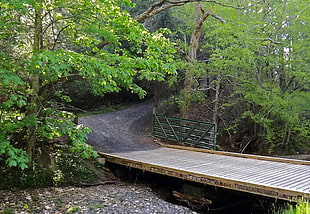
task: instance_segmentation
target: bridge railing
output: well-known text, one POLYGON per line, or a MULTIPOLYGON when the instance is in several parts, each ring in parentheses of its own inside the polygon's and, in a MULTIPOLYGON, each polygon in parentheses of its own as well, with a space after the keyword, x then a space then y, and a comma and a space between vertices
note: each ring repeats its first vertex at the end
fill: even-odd
POLYGON ((153 126, 152 128, 153 136, 171 141, 181 142, 186 145, 190 145, 195 147, 216 150, 216 139, 217 131, 216 124, 193 120, 185 119, 174 117, 170 117, 162 115, 154 114, 153 117, 153 126))

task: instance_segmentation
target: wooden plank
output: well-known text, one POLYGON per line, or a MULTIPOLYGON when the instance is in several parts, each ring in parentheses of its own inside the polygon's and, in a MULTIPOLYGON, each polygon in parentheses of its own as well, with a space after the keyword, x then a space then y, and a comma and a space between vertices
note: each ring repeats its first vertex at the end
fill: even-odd
MULTIPOLYGON (((231 168, 231 167, 232 166, 228 167, 231 168)), ((253 168, 252 165, 251 168, 253 168)))
POLYGON ((297 188, 301 188, 307 186, 309 186, 310 180, 310 178, 305 178, 307 179, 296 179, 295 181, 291 180, 291 182, 287 183, 283 183, 280 185, 284 187, 297 188))
MULTIPOLYGON (((273 167, 264 169, 264 168, 261 169, 259 174, 261 174, 260 175, 253 177, 250 174, 246 176, 244 176, 244 179, 247 179, 250 183, 250 181, 263 182, 269 182, 270 180, 272 181, 274 180, 274 176, 280 176, 284 174, 287 175, 289 171, 291 173, 288 175, 291 175, 292 171, 290 171, 287 169, 279 168, 279 166, 275 168, 273 167)), ((286 177, 287 179, 287 176, 286 177)))
MULTIPOLYGON (((278 183, 282 183, 289 180, 292 180, 296 182, 298 181, 298 177, 297 179, 296 174, 300 172, 301 171, 297 170, 295 171, 288 171, 285 173, 281 171, 277 172, 279 173, 274 173, 270 172, 271 175, 275 176, 279 176, 280 177, 276 180, 275 180, 271 177, 267 179, 268 178, 256 178, 255 181, 259 182, 263 182, 267 183, 271 185, 277 185, 278 183), (281 176, 281 175, 285 175, 286 176, 281 176)), ((304 179, 305 179, 310 176, 308 175, 303 175, 304 179)), ((249 179, 249 181, 253 180, 255 179, 249 179)))
MULTIPOLYGON (((295 177, 291 174, 295 172, 300 172, 300 169, 287 169, 279 167, 279 164, 275 164, 277 165, 277 167, 273 167, 274 164, 272 162, 268 165, 265 165, 269 163, 270 162, 265 162, 265 164, 258 166, 252 165, 248 166, 241 163, 238 164, 242 164, 243 168, 234 167, 234 166, 230 164, 226 164, 228 169, 225 173, 226 175, 236 179, 243 179, 249 181, 253 180, 254 181, 259 182, 263 181, 265 182, 270 181, 268 180, 274 181, 274 176, 280 176, 281 179, 285 180, 285 177, 281 178, 282 175, 286 175, 290 173, 286 178, 291 176, 295 177)), ((305 174, 302 176, 308 176, 309 178, 309 175, 305 174)))
MULTIPOLYGON (((169 150, 159 150, 155 153, 153 149, 152 152, 145 163, 140 158, 136 158, 144 152, 132 153, 128 154, 124 153, 118 154, 113 154, 112 160, 113 160, 121 164, 157 173, 181 178, 198 182, 212 185, 219 186, 226 188, 249 192, 256 194, 265 195, 270 197, 281 198, 287 200, 294 200, 295 196, 296 198, 305 197, 310 198, 309 192, 305 191, 303 192, 298 189, 296 190, 291 188, 283 189, 276 186, 265 186, 265 184, 249 183, 232 179, 229 179, 225 177, 219 177, 213 176, 217 173, 209 174, 204 174, 202 170, 202 172, 195 170, 190 170, 182 169, 182 167, 174 168, 171 166, 171 161, 177 165, 175 161, 173 162, 173 158, 166 155, 169 150), (170 160, 166 165, 164 159, 170 160), (155 154, 158 152, 161 155, 155 154), (120 157, 125 156, 127 157, 120 157)), ((185 155, 181 152, 176 152, 175 150, 171 150, 171 155, 173 152, 175 158, 177 159, 185 155)), ((190 160, 187 162, 194 164, 194 161, 190 160)), ((302 189, 306 189, 309 187, 305 187, 302 189)), ((211 154, 205 154, 209 156, 211 154)), ((259 161, 258 159, 253 161, 259 161)), ((209 163, 203 163, 206 165, 209 163)), ((145 153, 147 154, 147 150, 145 153)))
POLYGON ((191 151, 195 151, 205 153, 222 155, 226 156, 230 156, 244 158, 252 159, 263 160, 278 162, 295 164, 306 165, 310 165, 310 161, 301 160, 293 159, 281 158, 265 156, 253 155, 236 153, 219 151, 210 150, 202 149, 191 147, 187 147, 174 145, 160 144, 163 147, 171 148, 180 149, 191 151))

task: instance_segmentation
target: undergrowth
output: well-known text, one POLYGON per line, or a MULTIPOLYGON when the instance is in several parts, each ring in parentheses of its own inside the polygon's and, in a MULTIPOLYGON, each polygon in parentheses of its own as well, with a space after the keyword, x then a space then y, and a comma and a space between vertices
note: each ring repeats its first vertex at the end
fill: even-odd
POLYGON ((48 168, 44 167, 36 162, 33 163, 28 169, 22 170, 12 167, 0 166, 0 189, 8 189, 41 187, 54 186, 58 186, 75 185, 81 183, 93 182, 98 179, 99 175, 98 171, 101 166, 98 162, 96 158, 85 159, 81 157, 76 154, 63 151, 57 151, 56 154, 55 163, 48 168))
POLYGON ((303 200, 294 205, 289 204, 286 208, 274 213, 275 214, 310 214, 310 205, 309 201, 303 200))

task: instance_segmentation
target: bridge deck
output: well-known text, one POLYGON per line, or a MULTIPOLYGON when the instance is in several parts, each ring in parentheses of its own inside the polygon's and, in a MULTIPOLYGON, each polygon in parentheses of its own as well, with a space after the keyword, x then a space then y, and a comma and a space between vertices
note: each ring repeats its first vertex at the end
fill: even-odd
POLYGON ((176 177, 192 181, 250 193, 272 197, 286 200, 295 201, 304 198, 310 199, 310 161, 303 161, 263 157, 265 156, 244 155, 232 153, 205 151, 197 149, 190 150, 186 149, 161 147, 153 150, 137 151, 107 154, 102 154, 106 157, 107 161, 160 174, 176 177))

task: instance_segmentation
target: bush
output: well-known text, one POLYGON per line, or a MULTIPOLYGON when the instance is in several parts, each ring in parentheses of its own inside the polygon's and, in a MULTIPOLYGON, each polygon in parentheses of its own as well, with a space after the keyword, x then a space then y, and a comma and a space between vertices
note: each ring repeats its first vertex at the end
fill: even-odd
POLYGON ((46 169, 42 168, 42 167, 35 163, 32 166, 27 169, 21 171, 19 168, 13 167, 15 168, 5 166, 1 166, 0 175, 0 189, 26 188, 31 187, 42 187, 49 186, 53 185, 53 177, 51 173, 46 169))
POLYGON ((36 162, 33 163, 32 166, 24 170, 20 170, 19 168, 15 167, 9 167, 5 165, 0 166, 0 189, 5 189, 37 187, 43 187, 57 185, 55 186, 71 185, 75 185, 81 183, 91 182, 95 180, 100 176, 97 170, 100 166, 98 165, 95 157, 84 158, 82 153, 70 152, 68 151, 72 148, 68 147, 63 151, 59 150, 54 153, 52 158, 55 159, 53 164, 48 168, 44 167, 36 162))
POLYGON ((276 213, 279 214, 310 214, 310 205, 308 201, 304 200, 302 201, 301 201, 294 206, 290 205, 285 209, 279 212, 276 213))
POLYGON ((53 178, 54 184, 58 186, 61 185, 69 185, 83 183, 87 182, 91 182, 95 180, 99 177, 99 175, 96 171, 96 159, 94 158, 88 159, 84 159, 77 155, 73 153, 68 153, 60 151, 61 152, 58 152, 56 161, 57 163, 57 170, 55 170, 53 178))

